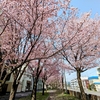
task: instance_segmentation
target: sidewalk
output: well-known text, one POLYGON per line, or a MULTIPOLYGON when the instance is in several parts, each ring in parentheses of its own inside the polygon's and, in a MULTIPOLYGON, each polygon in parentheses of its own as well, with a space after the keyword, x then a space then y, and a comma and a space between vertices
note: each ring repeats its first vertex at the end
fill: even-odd
POLYGON ((56 90, 50 90, 46 92, 50 93, 49 94, 49 98, 46 100, 55 100, 56 90))
MULTIPOLYGON (((25 97, 31 94, 31 92, 19 92, 21 93, 16 93, 15 100, 19 100, 20 98, 25 97)), ((0 100, 9 100, 9 93, 6 93, 6 95, 0 96, 0 100)))

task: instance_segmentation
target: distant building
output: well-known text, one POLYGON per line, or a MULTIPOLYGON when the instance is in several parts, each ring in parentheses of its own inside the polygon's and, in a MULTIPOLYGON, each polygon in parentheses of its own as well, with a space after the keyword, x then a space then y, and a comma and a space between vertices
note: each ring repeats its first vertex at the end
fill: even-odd
MULTIPOLYGON (((17 92, 19 92, 23 91, 23 92, 27 91, 31 91, 33 87, 33 81, 32 70, 27 67, 25 71, 22 76, 21 81, 20 79, 20 83, 18 87, 17 92)), ((23 67, 24 69, 24 66, 23 67)))
MULTIPOLYGON (((26 70, 22 76, 21 81, 20 79, 20 83, 18 87, 17 92, 19 92, 23 91, 23 92, 27 91, 31 91, 33 88, 33 80, 34 82, 33 78, 34 78, 32 74, 33 74, 32 70, 28 67, 27 66, 26 70)), ((42 81, 43 80, 39 79, 37 85, 37 90, 42 90, 43 84, 42 85, 42 81)))
POLYGON ((100 80, 100 66, 98 69, 97 67, 97 72, 99 80, 100 80))
POLYGON ((90 76, 92 77, 88 77, 89 83, 89 84, 93 84, 95 82, 99 82, 99 80, 98 76, 90 76))
POLYGON ((73 90, 74 89, 79 89, 78 80, 77 79, 73 79, 72 81, 71 79, 70 86, 73 90))
POLYGON ((93 90, 100 91, 100 80, 98 76, 92 76, 88 78, 90 86, 90 89, 93 90))
MULTIPOLYGON (((24 91, 23 92, 27 91, 31 91, 33 88, 33 77, 32 73, 33 73, 31 69, 28 68, 30 67, 27 67, 20 80, 17 91, 18 92, 24 91)), ((11 87, 14 80, 13 81, 13 77, 14 79, 13 74, 12 74, 8 77, 3 89, 1 90, 0 88, 0 92, 3 93, 10 92, 11 91, 11 87)), ((42 85, 42 81, 40 78, 37 85, 37 90, 42 90, 43 84, 42 85)), ((8 70, 4 70, 3 74, 1 78, 0 83, 1 83, 7 72, 6 71, 8 70)), ((25 66, 24 64, 22 68, 22 71, 25 66)))
MULTIPOLYGON (((73 79, 72 81, 71 79, 70 86, 72 89, 79 89, 78 79, 77 81, 77 79, 73 79)), ((88 77, 81 77, 82 83, 84 89, 88 89, 89 84, 88 77)))
POLYGON ((88 77, 81 77, 82 82, 83 86, 84 89, 88 89, 89 85, 89 82, 88 77))

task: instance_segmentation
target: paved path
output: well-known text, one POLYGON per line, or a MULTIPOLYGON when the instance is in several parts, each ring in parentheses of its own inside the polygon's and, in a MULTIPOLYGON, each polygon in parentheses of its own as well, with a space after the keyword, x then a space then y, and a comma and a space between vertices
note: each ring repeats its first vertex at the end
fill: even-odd
POLYGON ((55 100, 56 90, 50 90, 46 92, 50 93, 49 94, 49 96, 48 100, 55 100))
POLYGON ((20 98, 25 97, 31 94, 33 92, 24 92, 20 93, 17 93, 15 98, 17 98, 14 100, 18 100, 20 98))

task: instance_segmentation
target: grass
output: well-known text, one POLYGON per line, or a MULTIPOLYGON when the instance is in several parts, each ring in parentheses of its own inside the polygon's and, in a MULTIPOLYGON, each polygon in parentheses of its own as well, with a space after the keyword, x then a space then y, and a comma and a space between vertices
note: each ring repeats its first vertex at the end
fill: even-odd
POLYGON ((46 100, 49 95, 48 93, 45 93, 45 95, 43 95, 40 93, 38 93, 37 96, 37 100, 46 100))
MULTIPOLYGON (((79 100, 79 99, 73 96, 69 96, 71 95, 64 93, 59 92, 61 91, 57 91, 57 92, 53 94, 54 98, 54 100, 79 100)), ((45 95, 41 95, 43 94, 40 92, 38 92, 37 95, 37 99, 35 100, 46 100, 48 97, 49 95, 46 91, 45 95)), ((31 96, 29 96, 25 97, 18 100, 31 100, 31 96)))
POLYGON ((73 96, 68 95, 70 94, 66 94, 62 93, 64 94, 59 94, 56 96, 56 100, 79 100, 79 99, 73 96))
MULTIPOLYGON (((49 95, 48 93, 45 93, 45 95, 41 95, 43 94, 39 92, 38 94, 37 92, 37 99, 35 100, 46 100, 49 95)), ((19 99, 20 100, 31 100, 31 96, 29 94, 29 96, 19 99)))

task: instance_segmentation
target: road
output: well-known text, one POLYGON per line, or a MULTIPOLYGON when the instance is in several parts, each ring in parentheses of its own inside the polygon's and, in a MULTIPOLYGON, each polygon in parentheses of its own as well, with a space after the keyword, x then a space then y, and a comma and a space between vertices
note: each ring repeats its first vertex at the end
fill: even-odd
MULTIPOLYGON (((25 97, 29 95, 30 94, 32 93, 30 92, 19 92, 21 93, 16 93, 15 100, 19 100, 19 98, 25 97)), ((9 100, 9 93, 6 93, 6 95, 0 96, 0 100, 9 100)))

